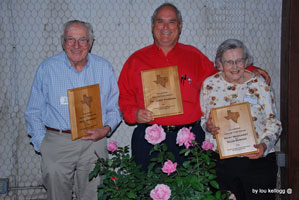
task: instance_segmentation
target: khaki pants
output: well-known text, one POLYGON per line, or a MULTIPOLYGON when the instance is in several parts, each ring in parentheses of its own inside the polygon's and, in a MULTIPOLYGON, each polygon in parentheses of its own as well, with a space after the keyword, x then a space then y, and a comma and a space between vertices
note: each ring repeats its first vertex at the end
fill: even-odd
POLYGON ((107 157, 106 142, 107 144, 106 138, 96 142, 80 140, 71 141, 71 134, 61 133, 48 130, 42 142, 41 147, 42 162, 41 167, 44 184, 47 190, 47 200, 71 200, 74 183, 76 183, 75 188, 75 193, 78 200, 97 200, 97 187, 100 183, 100 177, 89 181, 88 176, 94 167, 97 159, 95 152, 95 150, 100 157, 107 157))

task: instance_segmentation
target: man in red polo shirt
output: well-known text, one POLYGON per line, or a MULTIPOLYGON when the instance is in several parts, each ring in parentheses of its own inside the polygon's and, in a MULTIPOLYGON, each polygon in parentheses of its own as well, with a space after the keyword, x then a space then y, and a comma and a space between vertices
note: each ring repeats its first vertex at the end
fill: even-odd
MULTIPOLYGON (((168 3, 164 3, 154 11, 152 18, 152 32, 154 40, 154 44, 141 49, 132 54, 128 59, 125 64, 120 75, 118 83, 120 92, 119 103, 124 118, 127 123, 132 125, 137 124, 132 137, 132 154, 137 164, 142 164, 142 169, 146 170, 150 160, 149 152, 152 147, 144 138, 146 127, 152 124, 157 124, 167 128, 164 129, 166 133, 166 138, 165 142, 171 152, 175 155, 176 161, 179 165, 184 161, 184 157, 179 155, 180 148, 176 143, 176 138, 178 130, 183 127, 192 127, 191 131, 196 135, 196 141, 200 143, 205 139, 205 134, 201 128, 199 120, 201 116, 201 112, 199 98, 202 82, 209 76, 218 71, 210 60, 200 51, 196 48, 190 45, 186 45, 178 42, 182 27, 182 17, 180 11, 172 4, 168 3), (141 71, 145 70, 166 67, 177 66, 179 75, 184 114, 172 116, 153 118, 153 113, 145 108, 141 76, 141 71)), ((252 65, 251 70, 256 69, 252 65)))

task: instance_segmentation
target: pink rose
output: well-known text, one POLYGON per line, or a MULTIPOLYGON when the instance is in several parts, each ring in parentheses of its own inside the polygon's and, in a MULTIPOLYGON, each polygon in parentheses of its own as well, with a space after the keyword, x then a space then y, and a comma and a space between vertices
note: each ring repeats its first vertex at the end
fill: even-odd
POLYGON ((158 184, 152 191, 151 189, 150 196, 153 200, 166 200, 170 199, 171 193, 171 192, 170 188, 166 185, 162 184, 158 184))
POLYGON ((212 150, 214 146, 213 143, 212 143, 208 141, 204 141, 202 144, 202 148, 205 150, 212 150))
POLYGON ((112 153, 117 150, 117 142, 115 141, 110 141, 107 146, 108 151, 112 152, 112 153))
POLYGON ((147 127, 145 131, 146 135, 145 133, 145 138, 149 143, 154 144, 152 145, 158 144, 163 141, 164 141, 166 137, 166 133, 165 133, 163 128, 161 127, 163 126, 157 126, 159 125, 155 124, 154 125, 147 127))
POLYGON ((177 135, 176 142, 180 147, 181 145, 182 147, 183 143, 188 150, 189 146, 193 146, 192 141, 195 140, 195 134, 190 131, 191 130, 191 126, 189 129, 185 127, 181 129, 180 129, 177 135))
POLYGON ((168 176, 172 173, 176 171, 177 164, 176 162, 174 163, 170 160, 168 160, 168 161, 164 163, 162 170, 163 172, 168 174, 168 176))

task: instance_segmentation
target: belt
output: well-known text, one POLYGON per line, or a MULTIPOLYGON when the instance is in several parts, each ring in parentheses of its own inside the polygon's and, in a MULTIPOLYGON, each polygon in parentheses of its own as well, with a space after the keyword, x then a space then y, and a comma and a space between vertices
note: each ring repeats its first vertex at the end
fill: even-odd
POLYGON ((71 130, 60 130, 45 126, 46 129, 52 131, 63 133, 66 133, 71 134, 71 130))
MULTIPOLYGON (((189 124, 179 125, 162 125, 162 129, 163 127, 164 131, 169 132, 178 132, 181 128, 186 127, 186 128, 193 127, 198 124, 200 124, 200 120, 197 121, 189 124)), ((146 127, 151 126, 150 124, 145 124, 146 127)))

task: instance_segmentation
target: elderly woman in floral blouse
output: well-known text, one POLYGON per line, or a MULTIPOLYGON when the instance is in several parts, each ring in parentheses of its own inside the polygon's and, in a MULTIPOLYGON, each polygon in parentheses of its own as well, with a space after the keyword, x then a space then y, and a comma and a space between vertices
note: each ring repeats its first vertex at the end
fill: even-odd
POLYGON ((218 47, 215 60, 215 64, 220 71, 216 74, 207 78, 203 84, 201 92, 201 108, 203 114, 201 120, 202 126, 206 133, 206 139, 214 144, 214 151, 218 153, 215 137, 218 132, 219 128, 214 126, 211 119, 210 109, 229 105, 244 102, 250 103, 251 112, 257 136, 258 144, 254 147, 258 149, 258 153, 251 154, 241 157, 237 157, 220 160, 218 160, 216 169, 219 183, 221 189, 232 191, 238 199, 244 200, 247 199, 275 199, 275 193, 271 193, 268 189, 276 189, 277 166, 274 146, 281 132, 281 122, 277 119, 273 93, 262 77, 259 77, 250 72, 245 70, 247 66, 253 63, 253 59, 247 48, 241 41, 234 39, 228 39, 218 47), (261 193, 262 190, 267 193, 261 193))

